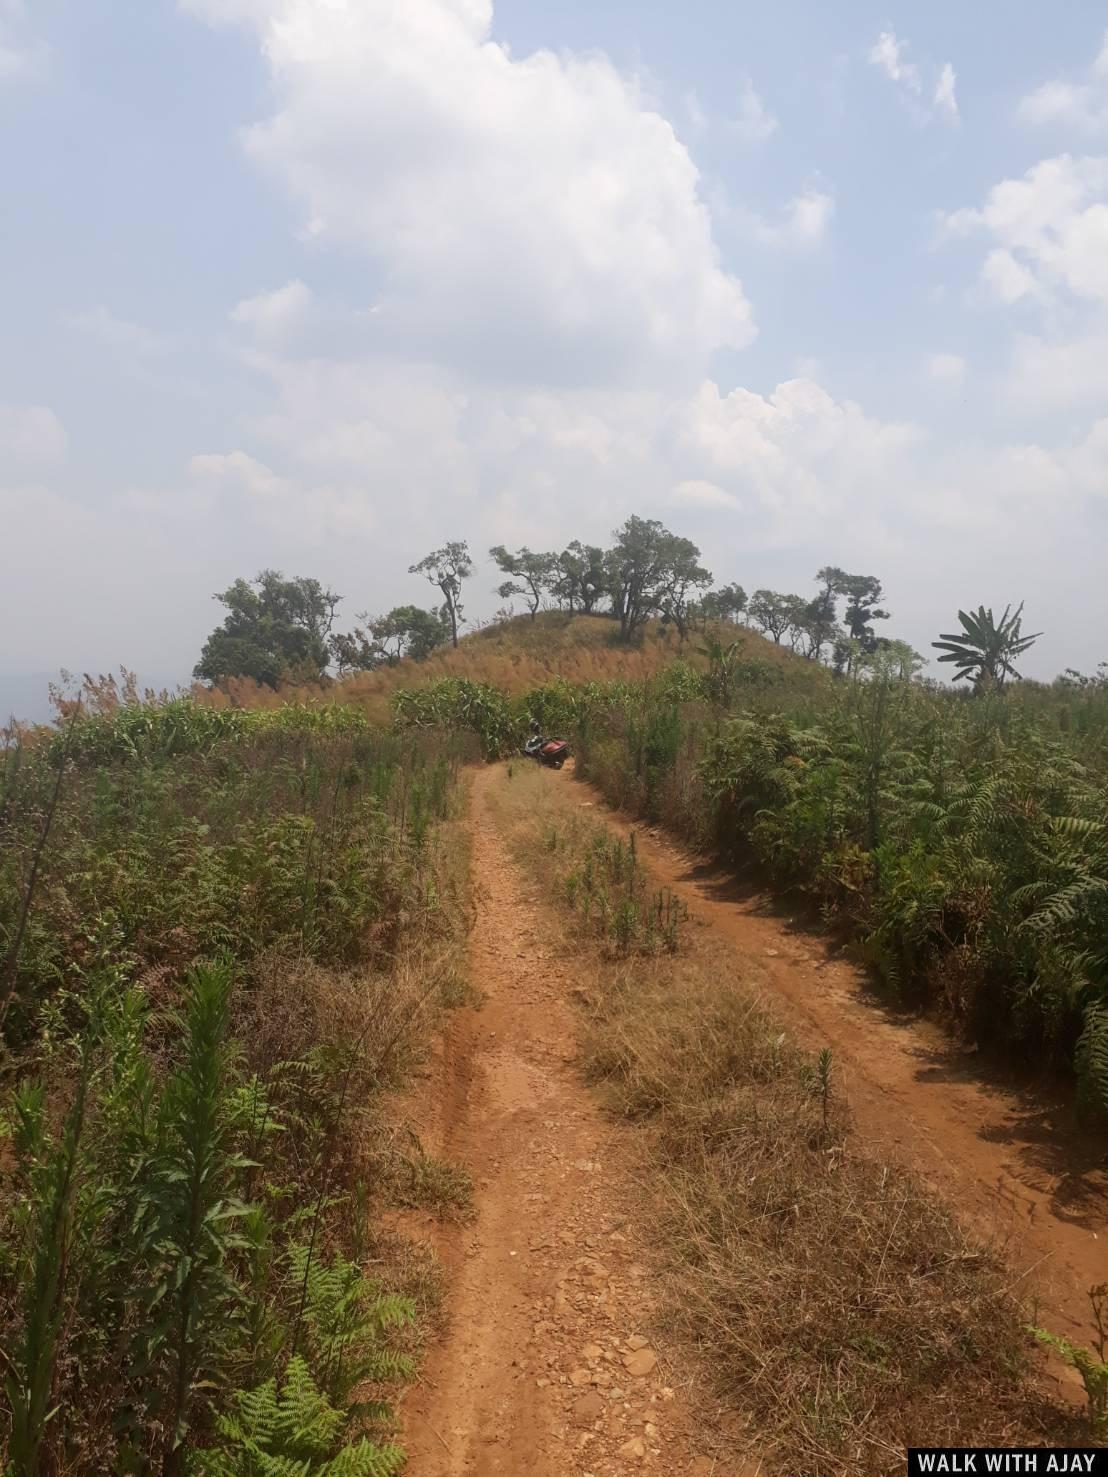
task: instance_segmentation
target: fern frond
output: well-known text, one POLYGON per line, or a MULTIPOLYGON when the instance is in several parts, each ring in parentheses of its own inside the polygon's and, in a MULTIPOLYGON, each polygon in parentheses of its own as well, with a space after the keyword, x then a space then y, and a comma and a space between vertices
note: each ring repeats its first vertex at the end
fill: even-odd
POLYGON ((1108 1003, 1098 1002, 1086 1007, 1082 1032, 1076 1047, 1075 1060, 1080 1095, 1086 1103, 1100 1113, 1108 1114, 1108 1003))

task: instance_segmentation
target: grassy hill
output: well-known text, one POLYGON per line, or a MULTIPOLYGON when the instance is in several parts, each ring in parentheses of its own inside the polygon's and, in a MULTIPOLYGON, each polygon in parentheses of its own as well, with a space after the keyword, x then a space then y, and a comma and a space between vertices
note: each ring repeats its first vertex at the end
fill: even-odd
MULTIPOLYGON (((679 660, 704 671, 709 664, 702 651, 703 637, 696 634, 681 644, 675 630, 654 622, 648 626, 640 643, 629 647, 618 642, 618 626, 610 617, 554 611, 489 625, 462 637, 456 650, 448 645, 420 663, 408 660, 323 686, 287 688, 277 693, 244 679, 231 679, 223 692, 202 693, 202 700, 217 705, 275 707, 291 701, 327 701, 358 705, 374 720, 387 721, 396 692, 427 687, 444 680, 457 678, 493 686, 514 698, 558 680, 577 685, 618 681, 642 682, 655 677, 679 660)), ((724 642, 741 640, 744 657, 761 662, 809 690, 822 684, 825 672, 743 626, 713 627, 724 642)))

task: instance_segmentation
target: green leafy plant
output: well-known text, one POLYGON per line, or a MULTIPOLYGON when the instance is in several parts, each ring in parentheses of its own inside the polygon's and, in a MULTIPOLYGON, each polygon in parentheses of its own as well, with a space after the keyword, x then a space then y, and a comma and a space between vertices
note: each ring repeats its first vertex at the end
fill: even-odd
POLYGON ((1095 1437, 1102 1438, 1108 1436, 1108 1282, 1090 1288, 1089 1295, 1096 1331, 1092 1351, 1075 1345, 1067 1338, 1055 1335, 1039 1327, 1034 1327, 1030 1330, 1038 1341, 1053 1349, 1077 1371, 1085 1388, 1090 1426, 1095 1437))
POLYGON ((227 1038, 232 973, 226 966, 197 968, 189 978, 184 1009, 175 1019, 185 1045, 184 1060, 167 1081, 160 1097, 154 1149, 134 1213, 142 1220, 137 1242, 148 1290, 143 1300, 144 1323, 134 1350, 136 1373, 157 1369, 156 1379, 147 1382, 147 1410, 164 1424, 167 1434, 163 1477, 182 1471, 196 1386, 217 1380, 226 1345, 241 1316, 241 1289, 229 1270, 229 1255, 244 1245, 236 1227, 247 1211, 235 1192, 236 1174, 246 1163, 233 1149, 229 1129, 229 1087, 235 1052, 227 1038))
POLYGON ((74 1099, 56 1142, 51 1141, 47 1125, 45 1095, 40 1084, 25 1084, 17 1094, 15 1148, 23 1167, 28 1198, 25 1214, 25 1258, 22 1265, 23 1333, 9 1365, 5 1386, 11 1410, 9 1457, 13 1477, 37 1477, 48 1427, 59 1412, 55 1382, 59 1343, 69 1301, 68 1293, 77 1234, 75 1223, 92 1064, 93 1033, 90 1026, 81 1042, 74 1099))
POLYGON ((377 1445, 366 1436, 348 1443, 345 1438, 349 1419, 344 1411, 335 1407, 319 1389, 303 1356, 292 1357, 280 1387, 275 1377, 253 1389, 236 1393, 234 1411, 218 1420, 221 1447, 196 1454, 195 1469, 206 1477, 324 1477, 393 1477, 404 1465, 403 1452, 393 1444, 377 1445))
POLYGON ((954 680, 970 679, 979 692, 989 689, 1002 690, 1009 676, 1018 679, 1020 675, 1014 667, 1014 660, 1028 650, 1042 633, 1026 636, 1022 634, 1022 602, 1013 613, 1008 605, 999 621, 994 618, 993 611, 982 606, 975 612, 958 611, 962 629, 961 633, 945 633, 931 645, 942 651, 939 662, 957 664, 958 670, 954 680))

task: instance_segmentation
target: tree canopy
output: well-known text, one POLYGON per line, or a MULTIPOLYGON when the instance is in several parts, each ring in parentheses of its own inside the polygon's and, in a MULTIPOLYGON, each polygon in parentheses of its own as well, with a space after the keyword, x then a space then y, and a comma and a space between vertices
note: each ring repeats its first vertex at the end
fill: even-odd
POLYGON ((549 592, 557 579, 558 569, 557 556, 552 553, 535 553, 525 546, 512 553, 503 544, 491 547, 489 553, 501 572, 511 576, 497 588, 498 596, 506 599, 519 594, 526 599, 530 616, 534 619, 545 594, 549 592))
POLYGON ((430 611, 411 605, 396 607, 385 615, 371 620, 366 614, 359 618, 364 623, 351 633, 336 633, 330 639, 330 648, 340 675, 399 664, 402 659, 423 660, 450 638, 450 625, 445 609, 430 611))
POLYGON ((569 610, 590 614, 609 591, 608 576, 604 551, 598 546, 584 545, 575 539, 557 556, 555 577, 551 589, 555 598, 566 605, 569 610))
POLYGON ((698 563, 700 551, 691 541, 674 535, 659 522, 632 516, 613 535, 615 542, 605 559, 612 609, 620 621, 621 638, 625 641, 633 640, 651 616, 662 615, 676 623, 683 636, 686 631, 689 602, 697 592, 710 586, 713 576, 698 563))
POLYGON ((252 581, 239 578, 227 590, 215 596, 229 612, 207 639, 193 673, 197 678, 214 683, 241 675, 273 688, 285 680, 319 680, 325 674, 329 660, 328 638, 341 597, 312 578, 296 577, 287 579, 278 571, 266 569, 252 581))

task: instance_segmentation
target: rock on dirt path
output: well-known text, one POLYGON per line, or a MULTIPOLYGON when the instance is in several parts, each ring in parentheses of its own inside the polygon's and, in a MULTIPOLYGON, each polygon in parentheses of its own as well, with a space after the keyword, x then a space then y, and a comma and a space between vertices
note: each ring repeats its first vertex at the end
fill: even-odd
POLYGON ((509 858, 488 809, 487 795, 498 769, 475 773, 471 795, 477 916, 471 943, 471 982, 486 997, 483 1006, 455 1013, 424 1104, 423 1131, 439 1153, 468 1165, 475 1179, 475 1217, 437 1240, 448 1271, 447 1331, 429 1353, 420 1380, 402 1404, 410 1477, 607 1477, 647 1469, 677 1477, 738 1477, 705 1453, 691 1393, 651 1339, 651 1289, 636 1232, 624 1132, 603 1118, 573 1066, 576 1053, 572 963, 559 958, 551 917, 534 900, 535 887, 509 858))

